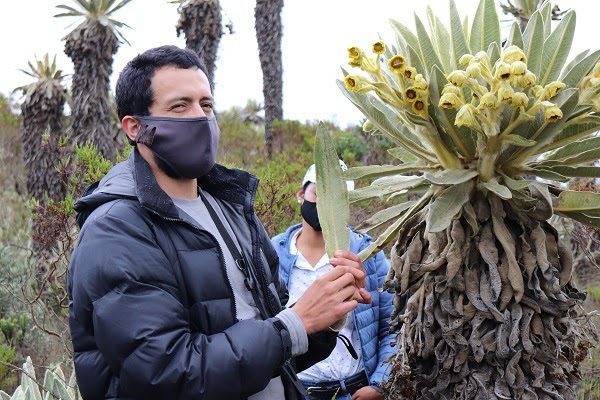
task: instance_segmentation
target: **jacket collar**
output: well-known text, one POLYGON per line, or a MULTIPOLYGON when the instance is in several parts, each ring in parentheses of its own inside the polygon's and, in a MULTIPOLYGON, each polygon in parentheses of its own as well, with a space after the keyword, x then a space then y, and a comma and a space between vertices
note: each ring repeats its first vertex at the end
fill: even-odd
MULTIPOLYGON (((198 179, 199 187, 218 199, 243 205, 245 211, 253 212, 253 203, 259 180, 248 172, 238 169, 230 169, 216 163, 208 174, 198 179)), ((163 191, 158 184, 146 160, 145 160, 135 148, 133 157, 134 161, 134 178, 136 189, 136 194, 141 205, 168 218, 179 218, 179 213, 170 196, 163 191)))

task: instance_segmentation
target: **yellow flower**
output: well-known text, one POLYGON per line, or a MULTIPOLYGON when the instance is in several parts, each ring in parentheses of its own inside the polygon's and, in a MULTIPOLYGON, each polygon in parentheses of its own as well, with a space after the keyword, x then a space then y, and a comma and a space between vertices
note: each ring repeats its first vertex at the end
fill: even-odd
POLYGON ((467 68, 466 71, 467 76, 474 79, 478 79, 481 75, 481 70, 478 62, 470 64, 467 68))
POLYGON ((503 51, 501 59, 505 62, 511 64, 516 61, 520 61, 526 64, 527 60, 522 50, 518 46, 512 45, 503 51))
POLYGON ((462 86, 466 83, 467 77, 466 72, 458 70, 450 73, 447 78, 449 82, 456 86, 462 86))
POLYGON ((527 71, 525 75, 519 76, 517 78, 517 85, 523 88, 531 87, 531 86, 535 85, 536 79, 536 75, 529 71, 527 71))
POLYGON ((359 48, 355 46, 347 48, 349 58, 357 60, 363 57, 363 51, 359 48))
POLYGON ((346 87, 349 91, 358 91, 366 86, 369 86, 368 83, 363 80, 361 76, 355 75, 349 75, 344 78, 344 79, 346 87))
POLYGON ((561 110, 555 105, 548 107, 545 110, 545 121, 548 122, 554 122, 563 117, 563 114, 561 110))
POLYGON ((377 41, 372 45, 372 49, 373 53, 377 54, 381 54, 385 52, 386 48, 386 47, 383 41, 377 41))
POLYGON ((365 132, 369 132, 375 129, 375 128, 371 121, 367 119, 363 125, 362 130, 365 132))
POLYGON ((501 61, 496 64, 496 70, 495 77, 500 80, 506 80, 510 79, 511 75, 510 70, 510 65, 504 62, 501 61))
POLYGON ((480 62, 487 61, 485 62, 489 63, 489 57, 486 51, 479 51, 479 52, 475 54, 474 59, 469 62, 471 63, 476 62, 480 62))
POLYGON ((539 85, 535 85, 531 90, 531 93, 534 97, 539 98, 543 91, 543 87, 539 85))
POLYGON ((460 57, 459 62, 462 66, 468 66, 470 61, 473 59, 473 55, 469 54, 464 54, 464 55, 460 57))
POLYGON ((450 83, 449 83, 445 85, 442 90, 442 95, 449 93, 452 93, 458 96, 460 95, 460 89, 452 84, 450 83))
POLYGON ((403 74, 406 80, 407 79, 409 81, 413 81, 415 78, 417 74, 417 72, 415 68, 411 67, 406 67, 403 74))
POLYGON ((423 90, 427 90, 428 88, 428 82, 423 78, 422 74, 417 74, 414 79, 413 87, 416 89, 423 90))
POLYGON ((492 93, 487 93, 482 96, 480 101, 480 105, 483 106, 490 108, 496 108, 497 106, 497 101, 496 96, 492 93))
POLYGON ((445 93, 447 94, 443 94, 440 100, 438 105, 443 108, 450 109, 452 109, 462 105, 463 103, 462 101, 456 94, 452 93, 445 93))
POLYGON ((498 91, 498 101, 501 102, 507 101, 511 101, 514 94, 514 90, 509 86, 504 87, 503 85, 498 91))
POLYGON ((355 67, 360 67, 362 64, 363 63, 359 61, 354 59, 351 59, 348 63, 350 66, 355 67))
POLYGON ((414 87, 410 87, 406 89, 404 95, 406 100, 410 101, 408 102, 413 102, 417 100, 419 96, 418 95, 418 90, 414 87))
POLYGON ((545 100, 553 98, 556 94, 566 86, 564 83, 558 81, 554 81, 544 87, 544 88, 541 95, 541 100, 545 100))
POLYGON ((516 61, 511 65, 510 70, 511 74, 519 76, 524 75, 527 73, 527 66, 524 62, 520 61, 516 61))
POLYGON ((422 100, 416 100, 412 105, 412 110, 417 114, 423 114, 426 110, 426 103, 422 100))
POLYGON ((455 125, 459 127, 464 126, 470 127, 478 125, 475 116, 474 111, 474 107, 470 104, 466 104, 461 107, 457 114, 455 121, 455 125))
POLYGON ((515 107, 524 107, 528 105, 529 100, 526 94, 521 92, 515 92, 511 100, 511 106, 515 107))
POLYGON ((406 66, 406 60, 403 56, 399 55, 396 55, 393 57, 388 61, 388 65, 391 71, 397 74, 401 73, 405 70, 406 66))

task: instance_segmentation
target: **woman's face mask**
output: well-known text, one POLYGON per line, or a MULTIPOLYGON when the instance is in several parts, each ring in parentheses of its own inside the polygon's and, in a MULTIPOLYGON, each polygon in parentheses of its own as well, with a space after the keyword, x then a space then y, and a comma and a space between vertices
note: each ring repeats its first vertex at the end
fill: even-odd
POLYGON ((220 131, 215 117, 181 118, 142 116, 135 116, 141 123, 140 129, 135 138, 135 142, 144 144, 152 151, 154 155, 174 171, 179 177, 188 179, 199 178, 208 173, 215 163, 220 135, 220 131))
POLYGON ((300 209, 303 219, 316 231, 322 231, 322 228, 320 224, 318 215, 317 210, 317 206, 316 202, 312 202, 305 199, 301 205, 300 209))

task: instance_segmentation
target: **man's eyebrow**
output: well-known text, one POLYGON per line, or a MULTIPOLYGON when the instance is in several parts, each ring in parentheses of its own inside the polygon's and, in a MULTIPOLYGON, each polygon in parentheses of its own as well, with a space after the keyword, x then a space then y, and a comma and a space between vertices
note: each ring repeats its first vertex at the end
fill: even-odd
MULTIPOLYGON (((171 104, 180 101, 188 102, 192 102, 192 98, 185 96, 181 96, 183 97, 177 97, 170 100, 167 104, 171 104)), ((214 100, 212 96, 205 96, 201 98, 201 101, 209 101, 214 102, 214 100)))

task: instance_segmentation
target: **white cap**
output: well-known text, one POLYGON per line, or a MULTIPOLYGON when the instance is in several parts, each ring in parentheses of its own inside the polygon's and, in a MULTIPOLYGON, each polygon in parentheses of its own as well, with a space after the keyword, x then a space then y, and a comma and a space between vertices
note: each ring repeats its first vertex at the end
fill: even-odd
MULTIPOLYGON (((302 182, 302 186, 304 187, 307 182, 317 183, 316 182, 316 169, 315 164, 312 164, 308 169, 306 173, 302 182)), ((348 191, 354 190, 354 181, 350 180, 347 180, 346 183, 348 191)), ((346 171, 348 168, 346 164, 341 160, 339 160, 340 166, 342 170, 342 171, 346 171)))

